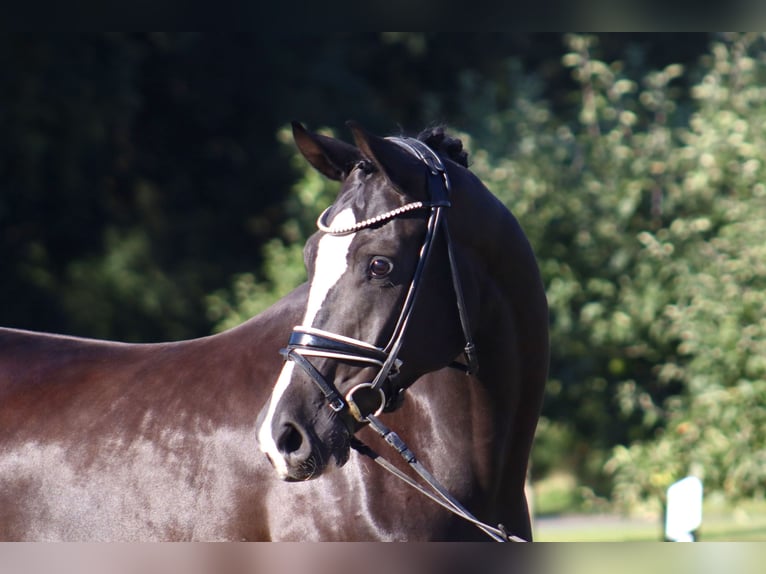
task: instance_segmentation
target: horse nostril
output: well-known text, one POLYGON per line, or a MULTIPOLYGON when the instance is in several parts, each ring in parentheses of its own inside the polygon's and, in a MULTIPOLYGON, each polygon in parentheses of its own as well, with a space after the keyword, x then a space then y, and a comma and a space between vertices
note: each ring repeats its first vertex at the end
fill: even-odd
POLYGON ((303 444, 303 436, 299 429, 292 423, 285 423, 281 433, 277 441, 277 447, 282 453, 289 454, 294 453, 300 449, 303 444))

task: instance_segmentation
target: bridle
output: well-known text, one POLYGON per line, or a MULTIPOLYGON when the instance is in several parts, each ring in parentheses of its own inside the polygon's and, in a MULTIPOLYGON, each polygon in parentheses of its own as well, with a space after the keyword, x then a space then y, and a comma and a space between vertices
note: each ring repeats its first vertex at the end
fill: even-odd
POLYGON ((420 160, 428 169, 428 202, 413 202, 346 227, 330 227, 326 222, 329 207, 318 217, 317 226, 324 233, 340 236, 377 226, 414 211, 429 211, 425 236, 420 250, 417 264, 391 337, 385 346, 378 347, 366 342, 311 327, 298 326, 293 329, 287 347, 281 351, 285 358, 294 362, 303 369, 324 395, 331 409, 338 413, 348 411, 360 424, 369 422, 354 396, 361 392, 379 397, 379 407, 372 412, 376 415, 385 410, 393 410, 405 389, 394 386, 402 361, 398 358, 437 233, 441 230, 445 236, 452 279, 462 331, 466 344, 464 350, 468 365, 456 363, 449 365, 472 374, 478 369, 478 361, 466 309, 462 286, 455 262, 454 250, 443 211, 450 206, 450 182, 442 160, 424 142, 411 138, 387 138, 420 160), (370 366, 379 369, 373 381, 355 386, 343 397, 310 362, 309 357, 328 358, 370 366))
POLYGON ((467 313, 462 285, 457 269, 453 246, 443 211, 450 206, 450 180, 441 158, 426 144, 414 138, 390 137, 388 140, 398 145, 421 161, 428 168, 428 188, 429 200, 425 202, 413 202, 346 227, 333 227, 325 223, 330 207, 318 217, 317 226, 324 233, 340 236, 377 226, 414 211, 428 210, 426 233, 420 249, 418 261, 398 318, 388 343, 382 348, 367 342, 311 327, 299 326, 294 327, 287 346, 280 351, 284 357, 299 366, 321 391, 332 410, 340 416, 347 413, 357 422, 370 425, 432 487, 430 492, 354 437, 353 427, 346 421, 351 437, 351 446, 445 508, 472 523, 497 541, 525 541, 507 533, 502 525, 495 527, 481 522, 459 503, 420 463, 401 438, 378 419, 378 415, 385 410, 394 410, 406 388, 396 388, 395 381, 403 362, 398 358, 437 234, 441 230, 445 239, 457 308, 465 342, 464 353, 468 364, 454 363, 448 365, 470 374, 478 371, 478 359, 467 313), (378 368, 378 372, 372 382, 356 385, 343 396, 310 361, 310 357, 334 359, 378 368), (360 393, 366 393, 378 401, 378 408, 362 410, 356 395, 360 393), (383 386, 389 389, 388 395, 383 386))

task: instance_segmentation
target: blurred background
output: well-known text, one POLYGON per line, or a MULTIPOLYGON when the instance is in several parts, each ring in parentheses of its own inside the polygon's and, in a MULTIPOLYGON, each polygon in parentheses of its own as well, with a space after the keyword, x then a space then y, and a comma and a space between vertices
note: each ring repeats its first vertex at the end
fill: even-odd
POLYGON ((289 34, 107 33, 63 37, 3 35, 0 46, 0 325, 125 341, 150 342, 203 336, 244 322, 305 279, 300 248, 337 188, 316 174, 297 156, 286 127, 291 119, 350 140, 344 121, 354 118, 375 133, 410 134, 441 123, 464 139, 472 169, 519 218, 539 258, 551 307, 552 372, 532 462, 535 508, 543 538, 588 536, 545 521, 547 516, 605 516, 595 537, 608 538, 624 525, 622 538, 657 539, 666 487, 692 473, 705 485, 707 537, 714 539, 766 538, 766 164, 766 41, 763 36, 708 33, 669 34, 443 33, 289 34))

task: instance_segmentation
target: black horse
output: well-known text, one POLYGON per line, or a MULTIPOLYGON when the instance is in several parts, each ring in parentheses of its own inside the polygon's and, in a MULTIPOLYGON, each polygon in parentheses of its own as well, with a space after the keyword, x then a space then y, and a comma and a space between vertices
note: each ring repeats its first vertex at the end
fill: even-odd
MULTIPOLYGON (((475 536, 474 529, 356 454, 345 468, 315 481, 288 484, 277 479, 265 459, 256 451, 256 413, 268 400, 270 385, 283 368, 278 350, 314 303, 305 284, 263 313, 230 331, 202 339, 149 345, 131 345, 0 328, 0 540, 406 540, 467 539, 475 536)), ((479 376, 469 376, 431 361, 417 369, 426 372, 410 390, 403 406, 387 418, 449 489, 483 519, 504 520, 513 532, 525 536, 529 519, 517 514, 523 506, 523 478, 544 375, 543 310, 537 307, 541 323, 520 319, 524 344, 497 364, 477 338, 481 368, 479 376), (484 380, 484 373, 494 373, 497 379, 484 380), (497 400, 514 407, 507 410, 497 400)), ((435 296, 424 290, 413 315, 413 330, 425 319, 423 299, 435 296)), ((298 144, 310 155, 314 137, 298 131, 298 144)), ((338 426, 334 441, 344 447, 350 442, 348 431, 338 426)), ((300 435, 297 425, 282 445, 292 449, 300 435)), ((498 325, 504 326, 507 310, 501 303, 496 309, 498 325)), ((516 335, 509 326, 498 332, 498 343, 516 335)), ((437 351, 446 332, 433 332, 433 346, 437 351)), ((477 305, 469 288, 467 305, 473 317, 477 305)), ((424 287, 439 277, 436 269, 428 271, 424 287)), ((345 447, 332 454, 340 462, 349 456, 345 447)), ((531 262, 517 262, 517 273, 526 273, 531 262)), ((430 268, 438 265, 440 245, 436 245, 430 268)), ((429 141, 440 151, 452 140, 429 141)), ((400 287, 380 288, 396 298, 400 287)), ((318 418, 327 409, 315 403, 318 418)), ((533 300, 521 292, 531 312, 533 300)), ((311 476, 320 474, 325 465, 317 465, 311 476)), ((370 320, 375 326, 382 308, 370 320)), ((310 444, 320 444, 318 433, 310 444)), ((330 373, 330 362, 321 369, 330 373)))
POLYGON ((357 146, 311 132, 294 123, 294 139, 306 159, 322 173, 343 183, 337 200, 318 220, 319 231, 310 238, 304 250, 310 285, 306 311, 283 352, 287 360, 259 417, 258 441, 281 479, 297 483, 288 490, 275 490, 268 507, 282 509, 283 516, 298 516, 302 508, 321 506, 336 524, 333 530, 287 521, 270 527, 283 538, 398 539, 445 539, 469 536, 460 521, 404 485, 396 485, 366 458, 351 452, 358 435, 377 452, 384 452, 386 440, 403 450, 386 425, 393 426, 455 498, 488 522, 502 522, 509 532, 529 540, 531 532, 524 487, 529 454, 541 406, 548 365, 548 315, 544 290, 533 252, 516 219, 468 169, 461 143, 438 129, 425 132, 418 138, 379 138, 350 123, 357 146), (470 376, 449 368, 464 359, 470 376), (333 466, 345 468, 325 474, 333 466))

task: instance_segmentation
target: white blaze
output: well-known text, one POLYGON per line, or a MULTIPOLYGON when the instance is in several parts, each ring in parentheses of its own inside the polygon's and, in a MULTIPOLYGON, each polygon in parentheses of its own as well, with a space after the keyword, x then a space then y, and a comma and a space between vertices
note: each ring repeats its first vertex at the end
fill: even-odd
MULTIPOLYGON (((329 292, 347 270, 347 255, 355 234, 339 236, 325 234, 318 243, 314 274, 310 288, 306 312, 301 326, 311 327, 329 292)), ((272 431, 273 418, 280 400, 291 382, 294 365, 293 361, 287 361, 278 378, 271 396, 267 413, 258 432, 258 439, 261 451, 269 456, 279 476, 283 478, 287 476, 287 465, 276 444, 272 431)), ((352 210, 348 207, 332 219, 331 226, 336 227, 352 226, 356 221, 352 210)))

